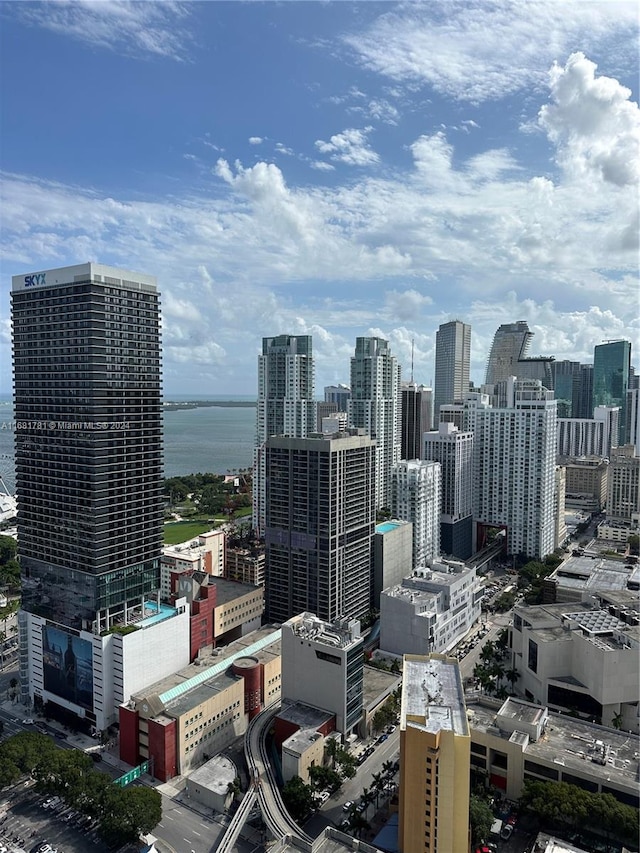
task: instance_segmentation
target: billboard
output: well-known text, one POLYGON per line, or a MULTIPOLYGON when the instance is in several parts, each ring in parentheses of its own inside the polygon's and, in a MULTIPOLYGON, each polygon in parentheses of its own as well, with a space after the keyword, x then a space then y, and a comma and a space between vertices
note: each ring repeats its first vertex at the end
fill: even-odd
POLYGON ((76 705, 93 711, 93 691, 92 646, 91 642, 61 628, 46 624, 43 628, 43 667, 44 689, 76 705))

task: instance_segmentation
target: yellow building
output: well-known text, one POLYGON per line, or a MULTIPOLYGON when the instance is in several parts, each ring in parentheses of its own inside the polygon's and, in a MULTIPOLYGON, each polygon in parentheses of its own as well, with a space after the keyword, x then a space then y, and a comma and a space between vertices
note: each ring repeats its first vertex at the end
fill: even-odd
POLYGON ((457 661, 443 655, 433 654, 429 656, 404 655, 400 735, 399 850, 403 853, 464 853, 469 850, 470 738, 463 688, 457 661))

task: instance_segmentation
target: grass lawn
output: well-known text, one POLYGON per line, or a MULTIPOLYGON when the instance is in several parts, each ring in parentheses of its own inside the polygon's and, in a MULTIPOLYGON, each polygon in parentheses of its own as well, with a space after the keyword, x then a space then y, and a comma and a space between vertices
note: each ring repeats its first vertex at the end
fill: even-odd
POLYGON ((172 545, 182 543, 196 538, 202 533, 212 530, 214 526, 211 522, 205 521, 179 521, 177 522, 171 522, 164 525, 164 541, 165 545, 172 545))

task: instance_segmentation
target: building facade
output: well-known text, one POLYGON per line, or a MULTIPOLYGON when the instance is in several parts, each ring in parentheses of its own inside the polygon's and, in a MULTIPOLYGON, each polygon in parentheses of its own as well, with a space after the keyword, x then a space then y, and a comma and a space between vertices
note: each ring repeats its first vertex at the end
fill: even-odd
POLYGON ((270 436, 281 435, 304 438, 314 432, 316 427, 315 375, 311 336, 281 335, 262 339, 262 354, 258 357, 258 396, 256 430, 256 448, 254 460, 253 499, 253 526, 262 536, 264 532, 265 516, 265 495, 264 444, 270 436))
POLYGON ((350 425, 366 431, 376 442, 375 477, 375 508, 390 507, 390 486, 391 470, 400 457, 401 442, 400 419, 401 414, 400 367, 391 352, 388 341, 378 338, 358 337, 356 341, 355 354, 351 361, 351 397, 349 404, 350 425))
POLYGON ((555 550, 556 520, 555 470, 557 417, 553 392, 549 392, 537 381, 521 382, 512 378, 507 383, 507 406, 492 408, 484 395, 469 395, 465 408, 465 428, 474 432, 474 517, 477 527, 478 548, 484 545, 484 531, 491 527, 506 530, 508 554, 522 553, 532 558, 541 559, 555 550))
POLYGON ((400 728, 400 764, 398 848, 401 853, 449 853, 469 850, 470 738, 463 688, 457 661, 441 655, 420 656, 406 655, 404 659, 400 728))
POLYGON ((495 333, 488 359, 485 384, 492 385, 505 381, 512 376, 522 380, 539 380, 548 389, 553 389, 553 380, 551 370, 554 359, 550 357, 529 357, 528 353, 534 334, 530 331, 526 321, 518 321, 514 323, 502 324, 495 333))
POLYGON ((471 335, 471 326, 458 320, 453 320, 440 326, 436 334, 435 360, 434 401, 434 423, 439 424, 440 405, 461 402, 469 390, 469 378, 471 335))
POLYGON ((432 390, 423 385, 419 385, 412 382, 401 382, 401 444, 400 459, 422 459, 424 450, 423 443, 423 435, 431 428, 432 416, 432 390))
POLYGON ((317 618, 313 613, 301 613, 282 624, 282 701, 299 702, 335 715, 335 729, 345 737, 354 730, 362 718, 363 702, 363 644, 358 621, 345 619, 328 622, 317 618))
POLYGON ((348 411, 348 406, 351 395, 351 390, 348 385, 341 384, 337 385, 324 386, 324 401, 330 403, 336 403, 336 411, 344 412, 348 411))
POLYGON ((443 653, 450 650, 463 637, 480 618, 483 587, 475 569, 468 568, 461 563, 437 562, 400 582, 383 590, 380 599, 380 649, 393 655, 443 653))
POLYGON ((442 500, 442 481, 440 464, 436 462, 402 460, 394 466, 392 472, 391 505, 393 517, 413 524, 414 547, 413 552, 413 568, 420 568, 440 557, 440 523, 442 500))
MULTIPOLYGON (((126 624, 132 612, 144 611, 146 597, 158 597, 163 530, 163 469, 159 298, 154 277, 93 263, 89 263, 12 277, 14 415, 19 428, 16 432, 16 476, 19 550, 22 578, 21 658, 21 697, 54 703, 97 724, 95 667, 89 638, 126 624), (34 668, 36 635, 41 634, 43 644, 49 631, 59 633, 76 655, 75 669, 62 680, 55 677, 57 640, 41 650, 52 669, 43 682, 34 668), (74 702, 80 692, 93 697, 91 701, 74 702)), ((100 719, 110 719, 111 710, 103 707, 100 719)))
POLYGON ((625 340, 607 342, 594 347, 593 386, 593 408, 599 406, 618 407, 621 413, 617 444, 623 444, 625 440, 624 431, 626 420, 627 393, 631 368, 631 343, 625 340))
POLYGON ((640 457, 636 455, 632 444, 614 449, 608 472, 607 519, 612 521, 629 522, 640 517, 640 457))
POLYGON ((380 610, 380 597, 382 590, 399 583, 412 572, 413 564, 413 526, 411 522, 394 519, 382 522, 376 525, 373 543, 373 609, 380 610))
POLYGON ((473 550, 473 433, 460 431, 451 422, 441 422, 436 430, 424 435, 424 459, 439 463, 441 468, 442 486, 442 507, 440 523, 440 548, 442 553, 461 559, 469 559, 473 550))
POLYGON ((270 438, 266 444, 266 463, 267 485, 265 546, 266 550, 266 606, 268 618, 281 623, 303 611, 315 612, 320 618, 331 621, 342 616, 361 618, 369 611, 371 604, 371 553, 375 522, 374 489, 375 442, 370 436, 346 433, 304 439, 279 437, 270 438))

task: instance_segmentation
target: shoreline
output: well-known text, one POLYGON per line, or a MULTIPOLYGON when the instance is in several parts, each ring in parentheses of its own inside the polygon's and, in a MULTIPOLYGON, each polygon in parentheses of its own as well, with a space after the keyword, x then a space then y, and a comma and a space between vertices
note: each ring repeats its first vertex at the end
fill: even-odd
POLYGON ((221 401, 186 401, 182 402, 174 401, 163 401, 163 411, 172 411, 187 410, 204 407, 244 408, 257 406, 257 401, 244 401, 225 400, 221 401))

